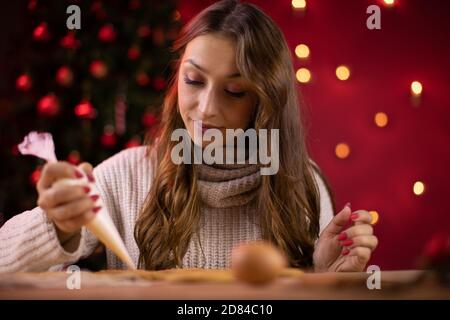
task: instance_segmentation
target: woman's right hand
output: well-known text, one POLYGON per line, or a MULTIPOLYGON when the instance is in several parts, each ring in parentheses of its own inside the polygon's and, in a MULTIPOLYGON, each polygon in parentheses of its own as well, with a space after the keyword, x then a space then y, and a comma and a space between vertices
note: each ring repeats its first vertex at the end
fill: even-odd
POLYGON ((96 207, 95 203, 98 198, 97 195, 88 196, 90 189, 88 185, 54 184, 61 179, 81 179, 83 176, 79 170, 85 171, 89 181, 93 182, 92 167, 89 163, 84 163, 76 167, 66 162, 60 161, 59 162, 47 163, 44 167, 37 185, 37 190, 39 195, 37 203, 45 212, 55 225, 59 240, 62 244, 76 235, 80 233, 82 226, 94 218, 95 213, 99 211, 100 207, 96 207))

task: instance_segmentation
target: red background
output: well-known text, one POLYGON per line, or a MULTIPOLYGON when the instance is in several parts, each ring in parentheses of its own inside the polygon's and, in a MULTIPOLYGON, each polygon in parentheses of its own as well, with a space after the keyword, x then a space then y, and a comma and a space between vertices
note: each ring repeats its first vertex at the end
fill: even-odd
MULTIPOLYGON (((437 232, 450 232, 450 197, 447 186, 449 176, 450 150, 449 146, 450 136, 450 3, 446 1, 396 0, 394 7, 386 7, 382 1, 350 0, 346 1, 326 0, 309 0, 305 11, 301 12, 293 10, 290 0, 274 1, 256 1, 250 1, 261 7, 282 29, 293 52, 297 44, 306 43, 312 52, 307 60, 299 60, 293 53, 295 68, 307 67, 313 76, 311 82, 299 85, 308 109, 310 127, 308 139, 311 154, 325 172, 333 189, 338 210, 347 202, 351 202, 353 209, 377 210, 381 217, 375 231, 381 243, 370 261, 384 269, 416 268, 418 257, 427 240, 437 232), (367 6, 377 4, 381 9, 381 30, 370 30, 366 28, 367 6), (420 106, 415 108, 410 101, 410 83, 417 80, 423 84, 423 91, 420 106), (341 160, 334 155, 335 145, 341 142, 348 143, 351 151, 349 157, 341 160), (335 77, 335 68, 342 64, 349 66, 351 73, 350 80, 340 81, 335 77), (388 114, 389 122, 385 128, 376 127, 373 116, 380 111, 388 114), (414 182, 421 180, 425 185, 425 191, 420 197, 412 193, 414 182)), ((214 1, 191 0, 178 2, 182 20, 186 21, 214 1)))

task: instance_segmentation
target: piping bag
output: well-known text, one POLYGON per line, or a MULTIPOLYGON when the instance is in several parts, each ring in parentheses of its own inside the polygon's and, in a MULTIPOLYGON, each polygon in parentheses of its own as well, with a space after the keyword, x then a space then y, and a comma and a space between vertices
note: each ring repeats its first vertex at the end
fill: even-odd
MULTIPOLYGON (((102 207, 92 220, 86 224, 86 227, 107 247, 111 250, 126 264, 129 269, 135 270, 136 268, 128 252, 120 235, 113 222, 99 193, 95 183, 90 182, 84 171, 80 170, 83 175, 82 179, 61 179, 54 183, 54 185, 62 184, 69 185, 88 185, 90 188, 90 195, 99 195, 98 204, 102 207)), ((45 160, 50 163, 57 161, 52 135, 49 133, 30 132, 24 139, 22 143, 18 147, 21 154, 33 155, 45 160)))

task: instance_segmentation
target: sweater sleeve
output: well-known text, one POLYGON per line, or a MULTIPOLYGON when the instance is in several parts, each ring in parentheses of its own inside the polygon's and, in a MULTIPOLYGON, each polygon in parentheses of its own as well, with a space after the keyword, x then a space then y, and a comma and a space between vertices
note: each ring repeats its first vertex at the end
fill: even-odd
POLYGON ((88 253, 90 249, 86 246, 87 242, 87 231, 83 226, 81 234, 80 242, 77 249, 73 252, 67 252, 61 245, 57 236, 54 224, 40 207, 35 208, 15 216, 6 222, 0 230, 0 272, 37 271, 45 271, 51 268, 55 269, 59 266, 66 264, 72 264, 88 253))
MULTIPOLYGON (((61 270, 65 266, 75 263, 82 258, 89 256, 94 251, 98 244, 98 240, 90 231, 83 227, 81 231, 81 237, 69 241, 79 241, 72 246, 78 249, 72 252, 66 251, 60 243, 53 223, 47 216, 43 209, 38 207, 15 216, 6 222, 0 229, 0 272, 5 272, 61 270)), ((107 206, 112 201, 109 201, 112 196, 107 188, 108 183, 104 180, 107 175, 104 171, 108 168, 101 164, 95 168, 93 172, 97 182, 97 187, 101 197, 105 200, 107 206)), ((112 207, 109 205, 109 211, 112 207)))
MULTIPOLYGON (((69 245, 77 249, 72 252, 66 251, 59 241, 54 224, 47 216, 43 209, 37 207, 17 215, 6 222, 0 229, 0 272, 38 271, 59 270, 68 265, 75 263, 79 260, 92 254, 100 241, 84 226, 81 231, 81 236, 69 241, 78 241, 69 245)), ((105 160, 94 168, 93 173, 100 196, 119 231, 122 226, 118 199, 123 191, 119 187, 125 184, 117 180, 120 173, 129 171, 130 164, 123 162, 128 159, 131 151, 134 156, 144 154, 145 147, 133 150, 123 151, 105 160)))

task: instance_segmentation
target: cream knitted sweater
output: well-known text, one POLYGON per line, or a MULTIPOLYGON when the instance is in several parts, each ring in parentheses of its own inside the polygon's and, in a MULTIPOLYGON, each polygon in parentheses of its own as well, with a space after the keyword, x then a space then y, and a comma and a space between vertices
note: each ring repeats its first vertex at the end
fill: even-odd
MULTIPOLYGON (((214 183, 223 183, 223 174, 209 174, 207 166, 201 166, 199 178, 205 177, 210 179, 199 184, 199 192, 205 204, 202 209, 199 233, 193 238, 183 259, 183 268, 226 268, 230 266, 230 256, 232 247, 239 242, 260 239, 260 232, 257 223, 257 216, 251 191, 257 186, 257 179, 246 179, 242 189, 233 188, 234 184, 230 185, 223 194, 212 194, 207 190, 214 190, 214 183)), ((15 216, 5 223, 0 230, 0 272, 60 270, 64 265, 70 265, 91 254, 98 244, 98 240, 86 229, 82 227, 81 238, 75 252, 67 252, 60 244, 53 224, 41 208, 38 207, 15 216)), ((139 253, 134 237, 135 222, 151 185, 154 166, 149 164, 145 147, 137 147, 122 151, 98 165, 93 171, 100 194, 133 260, 137 264, 139 253)), ((333 217, 331 200, 322 179, 316 174, 316 179, 320 192, 321 205, 320 228, 321 232, 333 217)), ((107 249, 107 268, 112 269, 126 269, 124 265, 111 251, 107 249)), ((258 177, 252 172, 246 172, 252 177, 258 177)))

